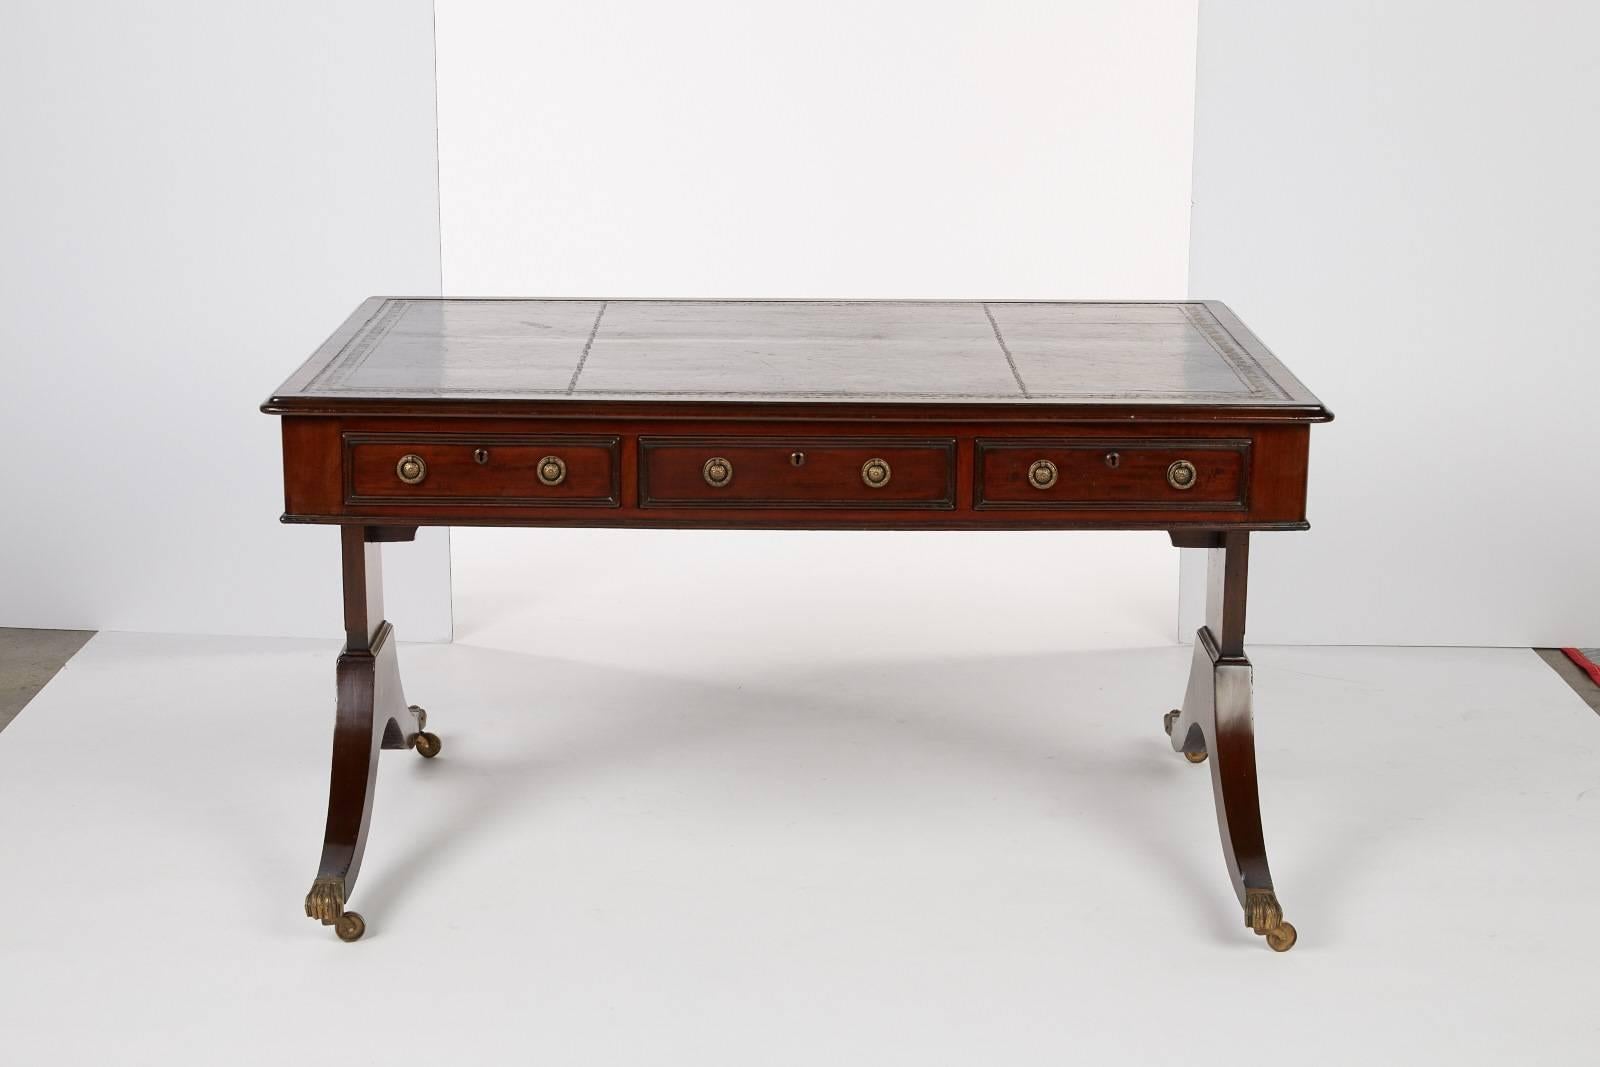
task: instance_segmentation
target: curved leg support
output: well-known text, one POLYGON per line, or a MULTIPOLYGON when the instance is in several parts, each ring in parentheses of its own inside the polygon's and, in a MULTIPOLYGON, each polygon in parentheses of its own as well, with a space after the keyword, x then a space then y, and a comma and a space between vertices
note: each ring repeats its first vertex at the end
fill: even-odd
POLYGON ((1246 534, 1223 534, 1212 551, 1212 582, 1207 625, 1198 631, 1183 708, 1166 718, 1172 746, 1193 762, 1209 760, 1218 827, 1224 858, 1246 925, 1278 952, 1292 947, 1298 934, 1283 918, 1283 911, 1276 897, 1265 848, 1259 802, 1252 714, 1252 667, 1242 648, 1246 534))
POLYGON ((337 672, 338 694, 327 819, 318 875, 306 900, 306 915, 335 927, 343 940, 356 940, 365 929, 359 915, 343 910, 360 869, 372 812, 380 749, 413 747, 421 736, 419 709, 407 707, 402 691, 392 625, 383 622, 369 651, 346 652, 339 657, 337 672))
POLYGON ((427 717, 421 709, 406 704, 401 684, 393 627, 381 617, 381 573, 377 543, 366 543, 361 527, 344 529, 347 644, 337 663, 337 701, 327 818, 318 874, 305 900, 305 915, 335 928, 340 939, 357 941, 366 930, 363 918, 345 907, 360 869, 372 813, 379 752, 385 748, 417 748, 428 756, 438 754, 439 739, 422 731, 427 717))

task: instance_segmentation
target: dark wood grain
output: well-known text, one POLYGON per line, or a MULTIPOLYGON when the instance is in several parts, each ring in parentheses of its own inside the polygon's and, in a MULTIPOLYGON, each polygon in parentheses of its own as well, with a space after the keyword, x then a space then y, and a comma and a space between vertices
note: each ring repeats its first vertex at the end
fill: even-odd
POLYGON ((974 508, 1093 508, 1108 505, 1165 512, 1247 510, 1246 494, 1249 487, 1250 439, 1176 439, 1167 443, 1153 438, 1097 438, 1082 440, 1057 438, 1026 440, 979 440, 974 508), (1168 469, 1176 462, 1192 463, 1197 476, 1188 489, 1174 488, 1168 481, 1168 469), (1054 485, 1039 487, 1029 481, 1030 466, 1041 461, 1052 463, 1059 473, 1054 485))
POLYGON ((919 507, 946 509, 954 507, 955 442, 951 439, 928 441, 881 435, 864 438, 751 436, 693 438, 640 437, 639 504, 641 508, 683 507, 858 508, 865 509, 919 507), (702 468, 713 457, 727 460, 733 473, 726 485, 708 484, 702 468), (870 460, 881 460, 890 474, 886 483, 874 487, 863 479, 863 468, 870 460))
POLYGON ((1260 809, 1253 728, 1252 667, 1244 652, 1249 544, 1248 532, 1222 532, 1208 549, 1208 587, 1205 626, 1198 631, 1184 704, 1167 722, 1173 749, 1209 762, 1217 820, 1225 864, 1247 924, 1279 952, 1292 947, 1298 935, 1292 924, 1285 923, 1267 859, 1260 809))
POLYGON ((618 440, 615 436, 473 434, 417 432, 413 433, 345 434, 345 506, 397 504, 450 506, 460 504, 555 507, 577 505, 617 507, 619 476, 618 440), (426 464, 422 482, 410 485, 398 476, 397 465, 404 456, 416 456, 426 464), (565 467, 559 484, 547 484, 538 477, 539 464, 553 457, 565 467))
POLYGON ((417 712, 407 705, 401 686, 393 628, 383 617, 381 543, 386 534, 352 526, 341 529, 345 646, 336 666, 336 704, 329 795, 323 845, 316 878, 305 902, 306 915, 338 928, 341 936, 353 941, 365 927, 359 915, 347 915, 344 907, 360 873, 372 814, 379 753, 382 749, 411 747, 422 729, 417 712))
MULTIPOLYGON (((977 408, 968 422, 948 419, 817 422, 656 418, 642 405, 631 416, 594 420, 435 418, 424 411, 413 418, 285 416, 286 521, 363 524, 582 526, 743 526, 757 528, 1169 529, 1181 526, 1267 530, 1304 528, 1309 429, 1306 425, 1217 423, 1208 419, 1141 423, 1138 436, 1112 436, 1103 423, 994 421, 977 408), (481 443, 517 439, 617 440, 616 488, 588 496, 550 494, 487 496, 443 493, 439 486, 465 487, 442 474, 414 487, 400 482, 393 464, 407 449, 425 456, 454 456, 444 471, 471 470, 471 454, 481 443), (810 486, 792 493, 755 493, 749 477, 736 478, 732 492, 704 493, 697 462, 681 469, 692 495, 664 495, 641 479, 643 443, 667 441, 765 442, 774 470, 761 477, 766 485, 810 486), (912 486, 898 472, 914 470, 890 459, 897 475, 883 491, 864 492, 858 468, 876 440, 889 445, 908 440, 952 440, 956 493, 952 503, 917 511, 881 507, 912 486), (1029 449, 1063 464, 1061 488, 1048 493, 989 485, 989 500, 979 499, 980 453, 1013 457, 1023 470, 1029 449), (351 470, 339 456, 343 441, 386 441, 360 474, 369 491, 355 497, 345 479, 351 470), (1197 462, 1201 480, 1188 492, 1171 491, 1164 482, 1167 463, 1186 456, 1197 462), (798 472, 785 469, 789 454, 803 442, 852 441, 842 452, 808 453, 815 461, 798 472), (1117 471, 1096 469, 1109 450, 1125 456, 1117 471), (783 506, 764 509, 746 505, 762 498, 783 506), (427 451, 435 440, 449 442, 446 451, 427 451)), ((750 454, 738 467, 748 473, 759 460, 750 454)), ((511 486, 529 486, 521 476, 511 486)))

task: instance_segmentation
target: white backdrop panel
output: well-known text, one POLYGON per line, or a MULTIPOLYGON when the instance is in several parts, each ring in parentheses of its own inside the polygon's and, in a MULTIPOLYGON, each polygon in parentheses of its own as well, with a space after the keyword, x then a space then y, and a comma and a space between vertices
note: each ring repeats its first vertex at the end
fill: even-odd
MULTIPOLYGON (((817 3, 798 6, 692 0, 668 5, 604 2, 569 6, 443 0, 437 12, 443 278, 446 292, 460 295, 817 297, 1170 298, 1186 292, 1196 2, 817 3)), ((1146 575, 1163 589, 1152 630, 1167 639, 1176 613, 1176 555, 1159 537, 1017 539, 1042 570, 1063 550, 1146 575)), ((982 567, 996 543, 974 538, 932 557, 913 536, 882 534, 904 546, 903 582, 919 585, 982 567)), ((464 567, 462 572, 536 584, 537 569, 518 563, 522 538, 457 535, 458 553, 505 553, 503 568, 464 567)), ((563 566, 604 572, 599 539, 563 538, 563 566)), ((1062 610, 1094 614, 1116 590, 1099 588, 1062 610)))
MULTIPOLYGON (((0 175, 0 346, 0 442, 8 513, 0 529, 0 625, 299 635, 339 634, 337 537, 329 528, 284 530, 277 420, 256 412, 260 401, 366 296, 377 291, 439 291, 431 4, 423 0, 322 3, 294 0, 258 6, 188 2, 129 4, 35 2, 8 5, 0 45, 0 138, 8 162, 0 175)), ((409 638, 449 636, 448 537, 442 531, 390 554, 390 614, 409 638)))
POLYGON ((1600 34, 1600 7, 1575 3, 1525 5, 1428 2, 1350 7, 1221 0, 1206 4, 1200 29, 1191 293, 1225 300, 1333 407, 1339 421, 1313 432, 1310 535, 1260 536, 1254 551, 1250 631, 1260 642, 1547 645, 1600 643, 1600 556, 1594 551, 1600 499, 1594 492, 1600 364, 1592 351, 1600 329, 1600 142, 1594 135, 1600 79, 1592 44, 1600 34))

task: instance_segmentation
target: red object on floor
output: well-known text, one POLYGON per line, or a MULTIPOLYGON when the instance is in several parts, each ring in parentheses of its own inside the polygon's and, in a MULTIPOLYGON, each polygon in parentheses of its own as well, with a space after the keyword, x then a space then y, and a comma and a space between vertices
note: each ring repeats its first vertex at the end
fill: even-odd
POLYGON ((1596 685, 1600 685, 1600 665, 1591 660, 1579 648, 1561 648, 1562 652, 1585 672, 1596 685))

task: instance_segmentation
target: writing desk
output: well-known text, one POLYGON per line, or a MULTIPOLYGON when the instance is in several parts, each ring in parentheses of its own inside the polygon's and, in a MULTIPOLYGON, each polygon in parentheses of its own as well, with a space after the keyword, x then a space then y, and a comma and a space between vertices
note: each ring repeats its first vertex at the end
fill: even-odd
POLYGON ((1224 858, 1247 925, 1280 952, 1295 943, 1270 877, 1259 814, 1251 706, 1251 666, 1243 648, 1249 533, 1304 529, 1309 426, 1332 416, 1222 303, 1204 302, 501 300, 371 298, 262 407, 282 419, 286 522, 338 524, 341 534, 346 644, 339 660, 330 796, 321 862, 304 910, 351 942, 365 932, 363 917, 347 908, 367 838, 379 750, 412 748, 431 759, 442 743, 402 693, 393 629, 382 615, 380 544, 412 540, 419 525, 583 526, 780 529, 1162 529, 1177 546, 1209 549, 1209 596, 1182 706, 1163 718, 1173 748, 1194 763, 1209 762, 1224 858))

